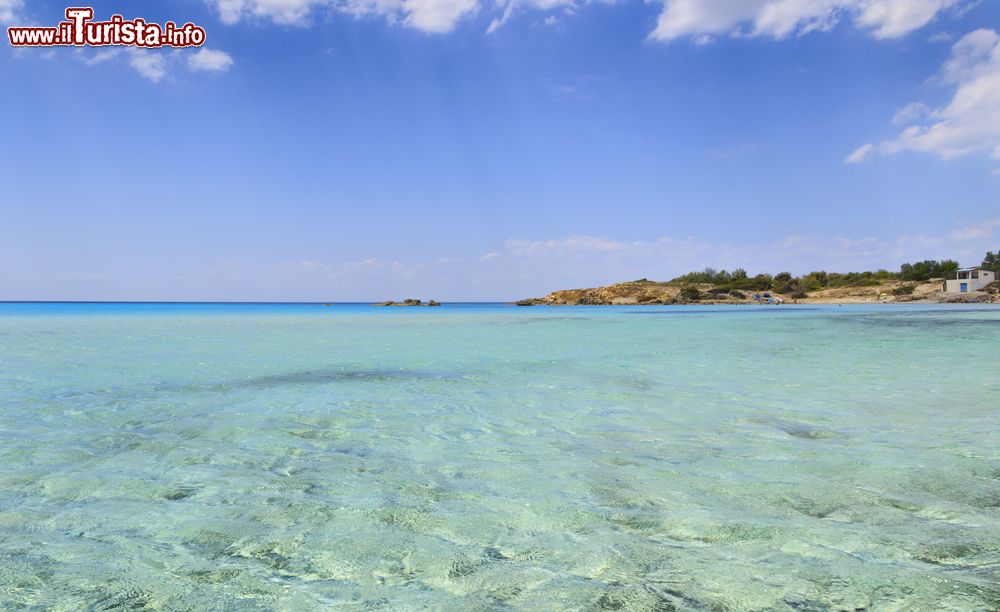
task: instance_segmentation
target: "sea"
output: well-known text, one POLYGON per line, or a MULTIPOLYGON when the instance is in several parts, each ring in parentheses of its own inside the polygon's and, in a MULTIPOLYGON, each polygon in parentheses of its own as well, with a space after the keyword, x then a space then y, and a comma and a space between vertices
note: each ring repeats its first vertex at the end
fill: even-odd
POLYGON ((347 304, 152 304, 0 303, 0 610, 1000 610, 1000 308, 988 305, 696 306, 521 307, 498 303, 402 308, 347 304))

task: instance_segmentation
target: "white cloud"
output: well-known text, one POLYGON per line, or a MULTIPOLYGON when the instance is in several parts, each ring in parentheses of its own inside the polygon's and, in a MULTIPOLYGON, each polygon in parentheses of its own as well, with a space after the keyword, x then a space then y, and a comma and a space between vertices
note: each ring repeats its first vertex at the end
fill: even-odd
POLYGON ((249 16, 260 18, 268 18, 279 24, 290 25, 304 25, 308 16, 314 5, 327 4, 327 0, 210 0, 210 3, 215 5, 223 22, 231 24, 238 22, 244 17, 249 16))
POLYGON ((463 18, 474 12, 478 7, 477 0, 208 0, 218 12, 223 22, 232 24, 246 18, 268 19, 278 24, 302 26, 307 25, 313 12, 324 9, 341 12, 357 16, 382 16, 392 23, 401 23, 405 26, 431 33, 440 33, 449 31, 463 18))
MULTIPOLYGON (((590 0, 498 0, 497 5, 503 8, 501 16, 493 19, 487 29, 487 33, 492 33, 505 25, 518 10, 525 9, 534 9, 542 11, 551 11, 557 9, 563 9, 563 14, 572 15, 578 4, 585 4, 590 0)), ((542 21, 542 25, 551 26, 559 25, 560 21, 556 15, 547 15, 542 21)), ((617 0, 602 0, 611 4, 617 0)))
POLYGON ((169 75, 175 73, 186 66, 191 72, 206 71, 226 71, 233 63, 232 58, 224 51, 203 48, 196 50, 150 50, 114 47, 97 50, 78 48, 72 50, 71 57, 89 66, 96 66, 105 64, 126 65, 153 83, 160 83, 169 75))
POLYGON ((133 51, 129 61, 130 66, 137 71, 141 75, 151 81, 157 83, 165 77, 167 72, 166 67, 166 61, 165 57, 162 53, 149 51, 133 51))
MULTIPOLYGON (((767 36, 777 38, 829 30, 845 19, 879 39, 900 37, 927 24, 946 9, 959 10, 974 0, 657 0, 664 4, 657 25, 650 37, 664 42, 688 35, 698 44, 707 44, 717 35, 767 36)), ((278 24, 304 26, 310 24, 312 14, 322 11, 335 11, 357 16, 381 16, 389 21, 430 33, 449 32, 464 18, 485 7, 499 13, 490 22, 487 32, 492 33, 504 26, 515 13, 526 10, 552 11, 560 8, 569 15, 578 7, 593 1, 613 2, 617 0, 496 0, 491 3, 484 0, 206 0, 215 8, 223 22, 233 24, 245 19, 266 19, 278 24)), ((545 18, 545 24, 557 23, 556 17, 550 15, 545 18)))
POLYGON ((188 67, 193 70, 210 71, 224 71, 229 69, 233 63, 231 56, 227 52, 205 48, 201 48, 196 52, 190 54, 187 58, 188 67))
POLYGON ((956 0, 876 0, 861 3, 851 2, 850 4, 860 4, 860 12, 855 20, 855 24, 862 28, 871 30, 875 38, 898 38, 927 24, 942 10, 960 3, 956 0))
POLYGON ((894 122, 911 123, 896 137, 880 144, 879 151, 886 155, 909 151, 928 153, 947 159, 979 152, 990 153, 994 159, 1000 159, 1000 35, 993 30, 981 29, 966 35, 955 44, 936 81, 956 87, 951 102, 940 108, 932 109, 918 102, 906 106, 897 113, 894 122), (925 116, 924 122, 916 121, 925 116))
POLYGON ((865 144, 859 147, 850 154, 844 161, 846 164, 858 164, 863 162, 868 159, 875 149, 875 145, 868 143, 870 144, 865 144))
POLYGON ((406 15, 403 24, 423 31, 433 33, 441 33, 450 31, 461 18, 473 12, 477 7, 476 0, 402 0, 402 10, 406 15))
POLYGON ((664 0, 664 8, 650 37, 655 40, 669 41, 686 36, 700 37, 705 35, 722 34, 771 37, 780 39, 792 35, 802 35, 815 31, 828 31, 843 20, 850 20, 856 27, 866 30, 879 39, 898 38, 924 26, 944 10, 962 4, 964 0, 664 0))
POLYGON ((0 24, 10 24, 19 18, 18 13, 23 6, 23 0, 0 0, 0 24))

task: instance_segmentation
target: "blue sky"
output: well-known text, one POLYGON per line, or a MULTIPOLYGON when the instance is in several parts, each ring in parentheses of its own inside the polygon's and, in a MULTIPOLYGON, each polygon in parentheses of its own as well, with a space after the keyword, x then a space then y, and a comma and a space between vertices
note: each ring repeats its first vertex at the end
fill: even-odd
MULTIPOLYGON (((207 28, 208 40, 203 50, 0 49, 5 144, 0 154, 0 299, 248 300, 510 299, 640 277, 663 279, 706 266, 760 272, 896 268, 904 260, 949 257, 971 265, 1000 243, 1000 3, 945 0, 679 0, 609 2, 440 0, 190 0, 173 2, 94 2, 99 20, 116 12, 153 21, 192 21, 207 28)), ((0 20, 6 25, 55 25, 66 5, 43 0, 0 0, 0 20)))

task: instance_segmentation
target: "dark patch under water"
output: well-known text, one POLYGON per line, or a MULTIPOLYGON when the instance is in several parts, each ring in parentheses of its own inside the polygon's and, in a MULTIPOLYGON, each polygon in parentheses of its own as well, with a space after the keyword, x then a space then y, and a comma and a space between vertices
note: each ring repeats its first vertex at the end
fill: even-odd
POLYGON ((903 317, 888 315, 875 315, 848 318, 838 317, 830 317, 831 319, 841 323, 856 324, 877 327, 904 328, 923 328, 927 329, 936 328, 976 327, 993 326, 1000 325, 1000 318, 985 318, 951 319, 932 317, 903 317))
POLYGON ((777 428, 791 436, 802 439, 816 440, 842 437, 842 435, 835 431, 810 427, 805 425, 786 423, 776 425, 777 428))
POLYGON ((177 386, 158 387, 157 391, 230 391, 236 389, 263 389, 287 386, 313 386, 337 383, 362 382, 385 382, 405 380, 432 379, 441 379, 445 376, 410 370, 309 370, 249 377, 245 379, 224 382, 177 386))
POLYGON ((225 384, 230 387, 260 388, 275 387, 290 385, 316 385, 340 382, 372 382, 407 379, 430 378, 428 374, 414 371, 400 370, 310 370, 249 378, 244 381, 236 381, 225 384))
POLYGON ((786 308, 770 307, 757 307, 749 306, 739 310, 731 309, 720 310, 712 309, 682 310, 666 310, 634 311, 630 310, 622 312, 626 314, 661 315, 680 316, 695 314, 713 314, 717 315, 724 314, 742 313, 801 312, 819 310, 819 308, 805 307, 786 308))

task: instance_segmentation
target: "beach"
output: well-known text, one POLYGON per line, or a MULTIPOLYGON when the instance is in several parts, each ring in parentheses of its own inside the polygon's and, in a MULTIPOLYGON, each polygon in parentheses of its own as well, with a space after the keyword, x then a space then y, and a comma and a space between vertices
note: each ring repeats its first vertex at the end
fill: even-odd
POLYGON ((5 606, 59 609, 617 609, 621 610, 880 609, 986 610, 1000 607, 1000 426, 995 415, 1000 308, 974 305, 766 306, 650 306, 529 308, 487 303, 398 310, 360 305, 258 305, 2 304, 0 308, 0 464, 0 588, 5 606))

